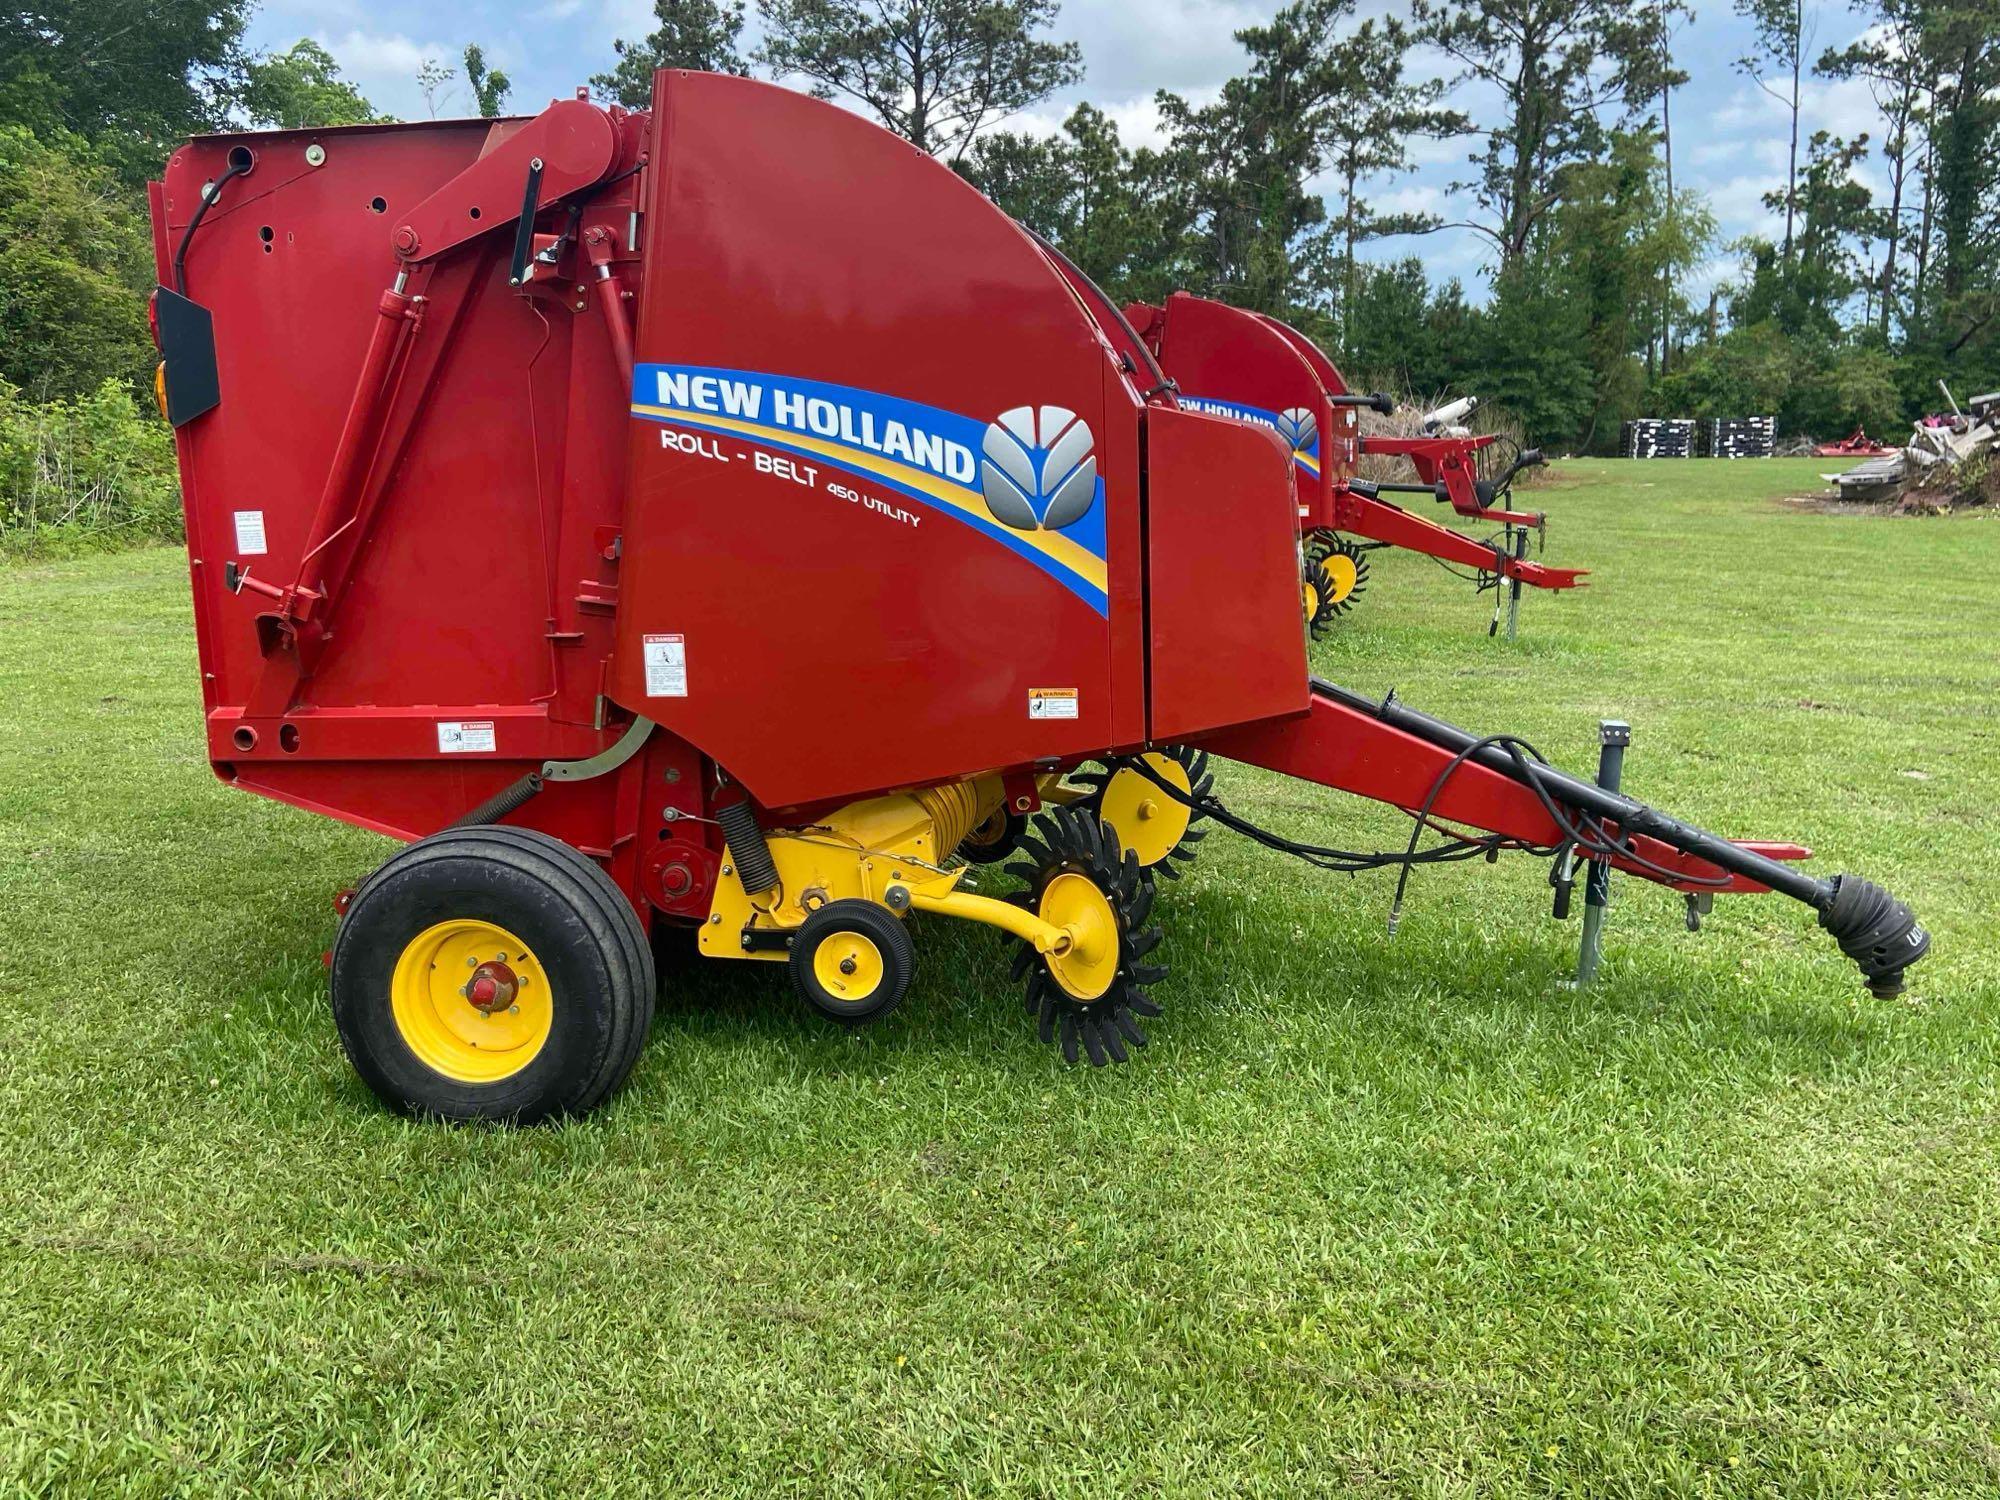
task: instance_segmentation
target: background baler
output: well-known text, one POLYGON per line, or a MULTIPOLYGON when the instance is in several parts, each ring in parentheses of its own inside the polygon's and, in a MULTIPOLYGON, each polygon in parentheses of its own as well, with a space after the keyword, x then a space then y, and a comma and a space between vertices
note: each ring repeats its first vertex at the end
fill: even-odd
MULTIPOLYGON (((1541 464, 1539 451, 1518 452, 1487 474, 1480 471, 1499 438, 1433 430, 1410 436, 1361 435, 1359 410, 1391 414, 1395 403, 1384 393, 1353 393, 1330 358, 1304 335, 1278 319, 1179 291, 1159 306, 1133 304, 1124 311, 1176 388, 1181 404, 1255 423, 1277 433, 1293 451, 1304 545, 1301 561, 1304 612, 1315 636, 1320 635, 1366 591, 1368 549, 1391 545, 1427 555, 1496 591, 1495 628, 1502 593, 1516 606, 1523 586, 1559 590, 1577 587, 1586 570, 1547 567, 1524 556, 1528 531, 1545 536, 1546 514, 1513 510, 1509 504, 1511 482, 1522 468, 1541 464), (1422 494, 1449 505, 1458 516, 1501 526, 1497 541, 1481 541, 1413 514, 1382 496, 1389 493, 1422 494), (1355 477, 1363 452, 1408 460, 1420 482, 1372 482, 1355 477)), ((1461 400, 1443 412, 1469 411, 1476 403, 1461 400)))
POLYGON ((1591 857, 1689 892, 1775 888, 1808 903, 1880 991, 1928 946, 1907 909, 1866 880, 1815 880, 1786 863, 1803 849, 1732 844, 1544 766, 1530 749, 1309 680, 1300 623, 1292 449, 1264 429, 1182 407, 1143 343, 1098 289, 934 160, 833 105, 745 79, 664 72, 649 113, 561 100, 533 118, 201 137, 175 153, 153 195, 164 400, 178 436, 210 760, 234 785, 411 841, 339 903, 332 1010, 354 1066, 387 1103, 447 1117, 527 1119, 591 1108, 630 1071, 655 1000, 651 941, 678 925, 711 957, 783 962, 806 1002, 846 1024, 886 1014, 910 983, 910 913, 953 915, 1012 933, 1029 1009, 1070 1059, 1123 1060, 1155 1006, 1154 877, 1186 858, 1206 816, 1334 869, 1524 850, 1591 857), (1236 817, 1212 793, 1209 751, 1396 804, 1446 841, 1371 856, 1294 844, 1236 817), (1024 887, 1006 901, 970 890, 958 855, 1010 860, 1024 887), (1215 577, 1231 579, 1232 608, 1213 608, 1215 577))

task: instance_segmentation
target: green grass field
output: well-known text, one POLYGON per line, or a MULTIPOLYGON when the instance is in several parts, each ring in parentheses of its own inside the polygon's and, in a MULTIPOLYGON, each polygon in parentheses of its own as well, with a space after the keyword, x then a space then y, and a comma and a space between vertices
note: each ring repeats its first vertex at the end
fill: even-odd
MULTIPOLYGON (((1820 464, 1570 463, 1534 499, 1554 512, 1548 560, 1598 569, 1588 590, 1526 599, 1520 644, 1486 638, 1487 603, 1419 557, 1378 553, 1364 604, 1314 656, 1321 674, 1488 730, 1511 729, 1587 773, 1601 715, 1635 723, 1627 789, 1721 832, 1797 839, 1911 900, 1937 939, 1902 1000, 1873 1001, 1804 908, 1775 898, 1726 899, 1696 937, 1668 892, 1620 881, 1599 986, 1569 990, 1576 927, 1549 921, 1545 866, 1528 858, 1417 871, 1400 935, 1384 933, 1392 876, 1330 877, 1216 834, 1189 879, 1163 892, 1166 1015, 1132 1067, 1072 1072, 1033 1038, 992 935, 934 919, 917 931, 920 976, 903 1010, 857 1038, 806 1017, 772 968, 691 963, 667 973, 661 1015, 630 1087, 588 1122, 525 1132, 427 1127, 387 1116, 347 1070, 324 999, 331 898, 389 852, 385 841, 225 789, 204 765, 184 559, 159 550, 0 571, 0 1486, 9 1492, 491 1495, 784 1493, 1982 1495, 2000 1492, 2000 729, 2000 523, 1827 517, 1777 503, 1820 464)), ((1225 766, 1217 789, 1243 811, 1322 842, 1401 847, 1407 820, 1300 784, 1225 766)))

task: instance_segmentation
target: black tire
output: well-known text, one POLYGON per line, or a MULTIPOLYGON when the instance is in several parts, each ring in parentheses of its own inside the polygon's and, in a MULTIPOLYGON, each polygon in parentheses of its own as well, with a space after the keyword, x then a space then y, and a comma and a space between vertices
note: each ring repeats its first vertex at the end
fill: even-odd
POLYGON ((796 991, 816 1011, 839 1024, 855 1028, 876 1021, 893 1011, 905 998, 914 970, 914 944, 901 920, 879 905, 862 899, 843 899, 826 904, 809 914, 796 933, 789 953, 789 967, 796 991), (880 960, 880 975, 873 987, 860 994, 841 994, 821 976, 817 961, 824 948, 830 964, 837 961, 828 945, 852 939, 866 944, 880 960))
POLYGON ((1020 838, 1026 831, 1026 817, 1002 806, 990 818, 967 835, 955 852, 971 863, 990 864, 1002 862, 1015 852, 1020 838))
POLYGON ((604 1100, 630 1074, 651 1024, 657 981, 649 944, 631 905, 596 863, 562 841, 537 832, 502 825, 450 829, 411 845, 384 862, 360 887, 340 926, 333 950, 330 985, 334 1019, 351 1064, 380 1100, 402 1113, 461 1121, 496 1120, 521 1124, 586 1113, 604 1100), (412 943, 440 922, 487 921, 518 935, 546 974, 551 1016, 545 1041, 520 1070, 492 1081, 467 1081, 433 1067, 413 1051, 396 1019, 392 985, 399 961, 412 943))

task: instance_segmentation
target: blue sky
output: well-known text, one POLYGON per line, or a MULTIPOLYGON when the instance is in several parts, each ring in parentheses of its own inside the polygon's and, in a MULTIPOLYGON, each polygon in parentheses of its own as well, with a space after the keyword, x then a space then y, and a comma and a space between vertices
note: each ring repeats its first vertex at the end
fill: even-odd
MULTIPOLYGON (((414 7, 359 0, 264 0, 249 29, 252 46, 275 51, 306 35, 322 43, 375 105, 405 118, 424 118, 426 105, 414 79, 421 61, 436 56, 454 65, 466 42, 477 41, 515 83, 511 107, 529 112, 609 66, 613 38, 642 36, 652 29, 650 0, 544 0, 527 4, 469 0, 446 6, 414 7)), ((1204 3, 1200 0, 1066 0, 1057 32, 1083 47, 1084 83, 1015 122, 1016 128, 1053 129, 1076 99, 1088 99, 1110 112, 1132 144, 1150 139, 1158 123, 1151 97, 1162 87, 1205 100, 1241 65, 1232 32, 1268 18, 1277 3, 1204 3)), ((1727 0, 1696 0, 1696 21, 1678 38, 1677 53, 1691 80, 1674 98, 1676 181, 1707 196, 1726 240, 1750 233, 1777 233, 1759 198, 1782 181, 1787 144, 1785 111, 1733 65, 1750 40, 1727 0)), ((1454 200, 1448 185, 1465 171, 1465 144, 1420 143, 1416 173, 1374 186, 1376 206, 1464 218, 1468 205, 1454 200)), ((1478 235, 1449 229, 1429 236, 1376 242, 1372 257, 1419 254, 1434 280, 1457 276, 1478 297, 1488 250, 1478 235)), ((1811 84, 1801 138, 1819 128, 1880 139, 1879 120, 1863 84, 1811 84)), ((1812 55, 1859 35, 1862 22, 1842 5, 1817 5, 1812 55)), ((1693 280, 1689 293, 1703 299, 1709 283, 1732 273, 1733 260, 1724 255, 1693 280)), ((1454 105, 1479 119, 1490 114, 1491 102, 1469 87, 1453 94, 1454 105)), ((441 115, 471 112, 461 81, 440 100, 441 115)), ((1363 13, 1385 9, 1377 0, 1364 0, 1363 13)), ((1421 64, 1437 71, 1441 58, 1421 64)))

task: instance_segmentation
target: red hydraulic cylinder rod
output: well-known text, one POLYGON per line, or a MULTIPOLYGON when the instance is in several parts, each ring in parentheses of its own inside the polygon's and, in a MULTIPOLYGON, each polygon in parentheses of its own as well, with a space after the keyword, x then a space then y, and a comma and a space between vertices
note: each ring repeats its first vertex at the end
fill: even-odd
POLYGON ((624 303, 625 293, 620 279, 606 264, 598 267, 598 285, 604 317, 616 360, 629 388, 635 366, 631 321, 624 303))
POLYGON ((401 290, 405 278, 399 275, 396 287, 385 290, 378 303, 376 320, 327 479, 306 540, 293 590, 304 588, 312 561, 349 517, 373 456, 374 441, 381 419, 387 383, 416 301, 401 290))

